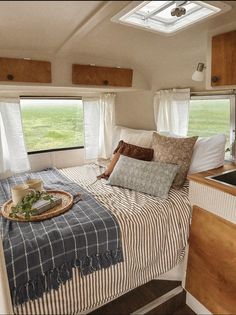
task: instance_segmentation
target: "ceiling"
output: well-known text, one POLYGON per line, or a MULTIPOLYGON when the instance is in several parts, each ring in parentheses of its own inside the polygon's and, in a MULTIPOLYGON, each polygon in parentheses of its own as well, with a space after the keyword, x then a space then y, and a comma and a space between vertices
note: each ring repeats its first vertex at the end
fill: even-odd
POLYGON ((131 1, 0 1, 0 49, 8 50, 41 51, 56 53, 62 49, 66 49, 68 44, 75 42, 78 49, 81 45, 78 41, 105 19, 109 18, 129 3, 131 1))
POLYGON ((230 11, 226 13, 182 31, 173 36, 165 36, 111 22, 111 18, 127 5, 131 1, 0 1, 0 56, 22 56, 23 51, 32 52, 24 56, 30 57, 47 55, 66 58, 77 58, 81 56, 91 56, 89 63, 93 63, 95 59, 100 60, 104 58, 112 60, 112 64, 129 67, 134 65, 138 66, 140 71, 147 77, 155 75, 154 86, 161 86, 165 84, 165 74, 167 67, 178 73, 181 80, 182 61, 191 73, 193 65, 200 61, 204 61, 206 54, 206 39, 208 31, 228 23, 236 22, 236 1, 224 1, 233 7, 230 11), (177 58, 181 57, 181 63, 177 58))
POLYGON ((104 1, 0 1, 0 49, 19 50, 35 50, 54 51, 63 44, 66 40, 87 18, 92 16, 99 9, 104 5, 104 1))
MULTIPOLYGON (((111 40, 116 45, 126 46, 126 50, 132 49, 133 41, 138 41, 141 47, 143 37, 154 38, 158 39, 160 36, 134 29, 130 27, 126 27, 112 23, 110 18, 132 1, 0 1, 0 49, 9 50, 19 50, 42 51, 54 53, 60 53, 65 52, 73 54, 78 53, 91 53, 92 46, 101 50, 101 47, 107 48, 107 45, 113 48, 110 44, 111 40), (97 46, 100 42, 100 47, 97 46)), ((235 8, 236 8, 236 1, 225 1, 235 8)), ((222 18, 219 15, 218 19, 222 18)))

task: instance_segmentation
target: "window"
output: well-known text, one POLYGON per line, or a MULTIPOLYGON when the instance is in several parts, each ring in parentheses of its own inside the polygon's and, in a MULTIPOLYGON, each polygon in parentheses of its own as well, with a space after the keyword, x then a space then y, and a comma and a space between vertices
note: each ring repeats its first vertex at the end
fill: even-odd
POLYGON ((235 139, 235 100, 234 96, 222 96, 193 96, 190 102, 189 123, 188 136, 198 135, 201 137, 206 137, 221 133, 225 134, 227 138, 226 149, 226 157, 229 158, 234 154, 232 145, 235 139))
POLYGON ((25 98, 21 100, 21 107, 24 135, 28 152, 49 151, 53 150, 75 148, 82 147, 84 143, 83 130, 83 105, 81 99, 45 99, 25 98))
POLYGON ((214 2, 214 5, 201 1, 144 1, 138 4, 138 6, 136 1, 129 5, 122 11, 112 18, 113 21, 138 27, 140 28, 169 34, 191 25, 199 21, 210 17, 214 15, 228 11, 231 7, 221 2, 214 2))

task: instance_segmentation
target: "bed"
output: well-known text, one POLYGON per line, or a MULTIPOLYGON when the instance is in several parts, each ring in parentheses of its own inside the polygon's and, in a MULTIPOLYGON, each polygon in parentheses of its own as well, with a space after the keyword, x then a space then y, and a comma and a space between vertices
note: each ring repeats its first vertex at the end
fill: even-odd
POLYGON ((124 261, 108 268, 102 269, 82 277, 78 268, 73 268, 72 279, 60 286, 58 290, 51 290, 42 297, 14 307, 14 314, 71 314, 86 313, 143 284, 172 269, 183 259, 188 239, 191 209, 188 197, 188 183, 186 182, 182 189, 178 190, 171 189, 167 200, 126 189, 109 186, 105 179, 97 180, 96 176, 104 170, 95 163, 83 166, 61 169, 60 173, 65 176, 71 181, 76 182, 93 195, 97 201, 110 210, 117 220, 120 226, 124 261))

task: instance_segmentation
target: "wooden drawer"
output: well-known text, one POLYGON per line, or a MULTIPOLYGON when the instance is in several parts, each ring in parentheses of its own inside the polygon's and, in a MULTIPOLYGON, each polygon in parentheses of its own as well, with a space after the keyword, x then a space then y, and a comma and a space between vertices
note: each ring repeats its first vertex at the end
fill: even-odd
POLYGON ((133 70, 131 69, 116 68, 86 65, 73 64, 72 69, 72 84, 88 85, 109 86, 132 87, 132 80, 133 70))
POLYGON ((190 234, 189 249, 186 280, 186 289, 191 294, 209 310, 214 314, 236 314, 236 229, 236 225, 194 205, 193 210, 193 215, 190 234))
POLYGON ((10 58, 4 58, 0 57, 0 81, 24 82, 39 83, 52 83, 51 76, 51 62, 42 61, 30 60, 10 58))

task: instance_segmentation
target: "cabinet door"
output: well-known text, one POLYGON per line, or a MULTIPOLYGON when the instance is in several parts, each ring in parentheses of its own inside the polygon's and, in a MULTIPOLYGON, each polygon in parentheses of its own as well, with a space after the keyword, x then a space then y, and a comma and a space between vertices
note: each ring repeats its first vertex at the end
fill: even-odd
POLYGON ((109 86, 132 87, 132 80, 133 70, 131 69, 117 68, 107 67, 95 66, 85 65, 73 64, 72 69, 72 84, 91 85, 109 86))
POLYGON ((214 36, 212 39, 212 61, 211 78, 212 86, 236 85, 236 31, 232 31, 230 32, 214 36))
POLYGON ((210 311, 214 314, 236 314, 236 225, 194 205, 193 210, 193 214, 190 235, 189 250, 186 279, 186 290, 191 294, 210 311))
POLYGON ((35 83, 52 83, 51 72, 51 63, 46 61, 26 60, 22 59, 10 58, 6 58, 0 57, 0 81, 24 82, 35 83))

